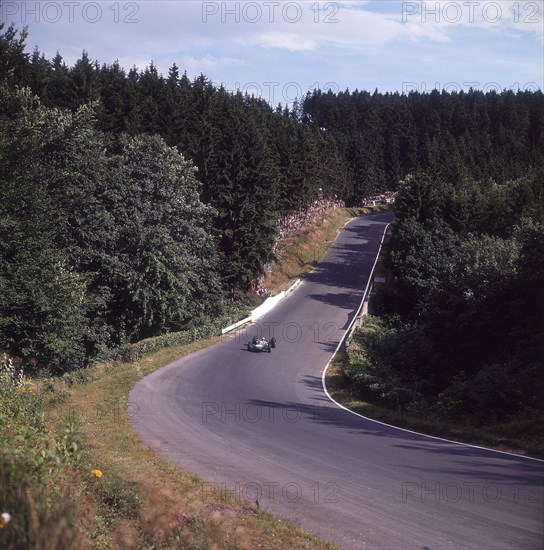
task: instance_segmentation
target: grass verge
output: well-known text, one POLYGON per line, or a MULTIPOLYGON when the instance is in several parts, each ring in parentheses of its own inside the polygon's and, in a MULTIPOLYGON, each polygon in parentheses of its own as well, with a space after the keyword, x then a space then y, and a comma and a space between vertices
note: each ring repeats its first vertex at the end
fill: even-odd
POLYGON ((334 400, 351 410, 371 419, 395 426, 434 436, 459 442, 544 459, 544 442, 540 440, 528 439, 522 435, 539 419, 528 418, 511 422, 489 426, 484 429, 466 425, 451 424, 395 411, 360 399, 350 388, 349 381, 343 372, 348 359, 347 352, 339 352, 327 370, 326 381, 327 390, 334 400))
POLYGON ((328 391, 334 400, 351 410, 368 418, 398 427, 454 441, 527 456, 544 459, 544 438, 542 434, 543 417, 541 412, 535 411, 529 415, 506 422, 487 425, 484 427, 471 424, 455 423, 436 418, 430 410, 427 415, 391 409, 375 402, 363 400, 346 374, 350 365, 350 356, 355 356, 364 346, 364 333, 375 331, 379 324, 379 318, 365 316, 367 320, 359 330, 353 334, 348 352, 343 347, 332 361, 327 371, 325 380, 328 391))
POLYGON ((270 271, 265 275, 264 286, 274 294, 280 291, 285 290, 298 278, 304 278, 323 257, 343 226, 351 219, 356 216, 373 214, 389 210, 387 204, 374 207, 354 208, 340 208, 323 214, 294 233, 281 242, 276 253, 277 261, 272 263, 270 271))
POLYGON ((80 547, 163 549, 260 548, 265 549, 282 548, 333 549, 332 545, 318 539, 292 524, 261 510, 250 503, 238 501, 206 486, 197 477, 178 468, 149 449, 133 431, 126 411, 128 393, 138 379, 178 358, 215 343, 217 337, 187 345, 161 350, 135 362, 104 365, 95 368, 88 381, 67 387, 58 381, 50 390, 51 398, 46 410, 46 418, 53 433, 61 433, 67 422, 76 425, 82 452, 78 475, 86 480, 78 504, 79 510, 87 510, 86 519, 80 523, 86 543, 80 547), (91 471, 100 472, 98 477, 91 471))
MULTIPOLYGON (((0 520, 0 547, 8 549, 39 548, 43 550, 81 548, 197 549, 226 548, 282 548, 332 549, 333 545, 318 539, 292 524, 261 510, 252 503, 238 501, 206 486, 196 477, 172 465, 143 444, 133 431, 127 413, 127 396, 137 380, 177 358, 213 344, 218 336, 188 343, 170 338, 137 344, 112 361, 56 379, 0 384, 0 419, 4 429, 0 437, 0 511, 12 515, 9 521, 0 520), (124 356, 132 361, 121 361, 124 356)), ((286 289, 294 278, 304 276, 324 254, 342 226, 354 215, 379 211, 375 208, 355 211, 337 210, 322 217, 284 241, 278 254, 283 262, 274 265, 274 290, 286 289)))

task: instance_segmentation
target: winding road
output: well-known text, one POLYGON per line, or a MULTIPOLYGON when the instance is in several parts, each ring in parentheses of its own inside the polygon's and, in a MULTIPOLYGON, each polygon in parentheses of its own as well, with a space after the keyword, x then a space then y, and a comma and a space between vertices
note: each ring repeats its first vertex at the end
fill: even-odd
POLYGON ((324 258, 297 289, 257 323, 208 348, 178 360, 140 380, 129 395, 134 429, 148 445, 177 465, 202 477, 202 493, 212 501, 211 488, 219 488, 237 498, 258 502, 261 507, 301 524, 306 529, 344 548, 490 549, 544 549, 544 462, 437 439, 384 425, 358 416, 333 404, 322 387, 322 373, 359 305, 390 214, 386 213, 352 220, 344 227, 324 258), (278 345, 271 353, 251 353, 246 350, 247 341, 256 333, 277 337, 278 345))

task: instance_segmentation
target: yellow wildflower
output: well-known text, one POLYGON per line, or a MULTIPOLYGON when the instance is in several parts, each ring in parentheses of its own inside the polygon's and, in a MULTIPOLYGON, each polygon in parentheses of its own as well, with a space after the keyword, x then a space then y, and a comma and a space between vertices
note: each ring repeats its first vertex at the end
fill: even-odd
POLYGON ((99 478, 101 478, 103 475, 102 471, 98 469, 92 469, 90 473, 96 477, 99 478))
POLYGON ((34 387, 32 381, 28 380, 25 380, 21 389, 22 392, 34 393, 34 387))

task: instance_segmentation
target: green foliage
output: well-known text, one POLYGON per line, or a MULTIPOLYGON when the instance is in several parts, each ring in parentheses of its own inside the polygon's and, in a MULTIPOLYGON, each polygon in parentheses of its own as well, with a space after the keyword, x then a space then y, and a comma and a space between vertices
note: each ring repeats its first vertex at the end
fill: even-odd
POLYGON ((388 261, 399 279, 397 296, 400 298, 399 311, 417 317, 432 303, 431 296, 440 288, 443 277, 452 272, 454 257, 459 245, 457 237, 448 225, 437 219, 432 222, 432 226, 426 229, 412 217, 400 221, 394 237, 392 249, 388 261))
MULTIPOLYGON (((509 421, 542 407, 544 380, 544 301, 543 226, 540 221, 543 211, 541 200, 542 183, 537 173, 499 185, 494 183, 479 185, 472 180, 465 180, 455 185, 446 185, 434 176, 417 173, 401 186, 395 207, 399 221, 392 237, 387 261, 393 275, 390 283, 379 295, 380 312, 392 315, 376 333, 365 338, 364 349, 369 358, 368 372, 376 374, 383 384, 400 379, 422 394, 419 400, 427 404, 427 412, 444 419, 481 424, 509 421), (379 344, 383 339, 390 347, 379 344)), ((407 408, 419 407, 415 397, 407 408)))
POLYGON ((177 346, 185 345, 201 339, 208 338, 220 334, 220 330, 244 317, 248 313, 242 301, 234 307, 232 306, 228 308, 228 312, 221 313, 217 312, 213 319, 200 324, 194 324, 190 327, 180 331, 164 334, 160 336, 144 339, 132 344, 128 344, 119 348, 108 354, 109 358, 118 358, 124 361, 136 361, 147 355, 162 349, 177 346))
POLYGON ((278 215, 276 209, 276 174, 271 158, 272 152, 264 137, 260 134, 257 119, 260 115, 244 109, 244 98, 240 93, 232 100, 223 88, 214 92, 204 115, 206 121, 205 148, 201 152, 203 159, 202 177, 204 182, 204 197, 216 210, 215 228, 222 257, 222 275, 231 290, 239 288, 247 290, 261 273, 266 262, 270 260, 276 231, 275 225, 278 215))
POLYGON ((252 289, 272 255, 278 217, 303 207, 319 196, 342 198, 354 205, 371 192, 399 188, 395 214, 399 223, 388 262, 396 278, 383 295, 383 308, 428 331, 434 360, 445 363, 444 374, 436 377, 442 388, 457 371, 452 358, 461 346, 470 376, 482 365, 508 364, 511 354, 492 348, 496 340, 512 346, 525 362, 533 363, 541 349, 537 320, 542 303, 537 230, 528 230, 528 223, 543 224, 544 98, 542 92, 495 92, 382 94, 363 91, 333 93, 315 90, 290 108, 273 108, 261 99, 228 92, 201 75, 192 81, 174 65, 164 78, 152 63, 144 70, 125 71, 118 63, 99 65, 85 53, 69 68, 59 54, 49 61, 36 49, 30 56, 25 51, 26 32, 0 26, 0 349, 31 364, 59 372, 84 364, 100 350, 180 329, 215 312, 224 288, 234 296, 252 289), (15 89, 27 84, 40 98, 15 89), (481 346, 476 335, 487 333, 481 346))
POLYGON ((400 221, 412 219, 426 226, 437 220, 446 222, 454 232, 464 235, 471 233, 481 233, 503 237, 508 237, 512 232, 512 227, 526 217, 542 221, 542 200, 544 189, 541 169, 535 168, 522 177, 498 183, 492 180, 479 181, 468 177, 454 183, 447 183, 439 172, 430 172, 420 171, 406 177, 400 184, 394 207, 396 218, 400 221))
POLYGON ((468 379, 464 371, 462 371, 454 377, 451 383, 437 398, 435 407, 442 417, 449 420, 469 422, 478 425, 486 423, 495 423, 499 420, 529 408, 528 404, 534 407, 535 403, 527 403, 525 395, 521 391, 520 380, 511 369, 504 365, 485 365, 468 379))
POLYGON ((84 330, 84 280, 69 266, 67 252, 59 249, 53 241, 63 229, 47 187, 51 180, 51 171, 45 158, 46 151, 66 119, 60 115, 55 121, 55 113, 46 111, 27 91, 12 95, 3 88, 0 93, 0 205, 0 348, 28 362, 46 364, 53 369, 66 370, 82 363, 84 352, 81 334, 84 330))
POLYGON ((423 172, 414 176, 410 174, 404 180, 399 183, 399 190, 397 198, 395 202, 395 216, 401 221, 409 219, 413 219, 417 222, 424 220, 433 220, 441 217, 441 211, 444 207, 444 189, 445 185, 439 175, 423 172))
POLYGON ((133 519, 138 517, 140 513, 142 503, 139 496, 136 483, 123 479, 121 474, 110 468, 102 477, 92 479, 90 488, 99 505, 101 514, 106 519, 106 523, 111 526, 112 522, 119 518, 133 519))
POLYGON ((77 543, 77 534, 74 526, 75 516, 70 497, 68 481, 65 476, 67 469, 76 467, 79 463, 80 453, 75 431, 68 425, 63 435, 56 438, 45 427, 43 413, 43 399, 37 392, 33 383, 21 376, 20 371, 14 368, 12 362, 4 357, 0 362, 0 423, 2 427, 0 438, 0 509, 10 514, 12 519, 0 532, 0 546, 7 549, 30 548, 70 548, 77 543))
POLYGON ((25 48, 25 43, 28 33, 26 28, 21 31, 17 39, 17 30, 13 24, 8 27, 2 34, 2 32, 5 27, 5 23, 0 23, 0 86, 7 84, 12 85, 19 83, 27 67, 28 61, 28 55, 24 52, 25 48))
POLYGON ((194 176, 194 168, 175 149, 169 148, 159 137, 141 137, 133 138, 124 136, 120 141, 121 156, 113 160, 120 163, 120 179, 117 190, 122 201, 112 205, 117 233, 114 244, 114 269, 102 274, 103 278, 113 278, 110 309, 118 324, 124 328, 126 338, 130 340, 162 331, 166 328, 184 323, 193 317, 206 314, 221 292, 220 282, 216 271, 217 257, 210 231, 213 210, 201 203, 199 198, 200 186, 194 176))
POLYGON ((350 349, 349 358, 349 366, 346 370, 346 374, 361 396, 379 401, 385 405, 402 410, 410 403, 421 401, 425 387, 431 385, 430 373, 419 372, 424 364, 422 360, 428 352, 428 346, 422 328, 415 324, 400 326, 385 326, 376 319, 367 316, 363 331, 357 335, 354 350, 350 349))
POLYGON ((156 334, 206 314, 221 295, 214 241, 210 235, 213 210, 199 202, 200 187, 191 164, 157 137, 122 137, 112 144, 94 128, 92 107, 85 106, 72 113, 44 107, 27 91, 8 92, 4 87, 0 95, 0 156, 2 168, 0 173, 0 349, 40 368, 47 367, 53 372, 62 372, 79 367, 101 347, 156 334))

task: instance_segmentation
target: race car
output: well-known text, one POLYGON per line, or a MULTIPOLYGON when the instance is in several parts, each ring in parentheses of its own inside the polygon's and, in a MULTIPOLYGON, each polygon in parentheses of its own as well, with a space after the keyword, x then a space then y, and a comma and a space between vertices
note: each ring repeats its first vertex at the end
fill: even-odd
POLYGON ((254 335, 252 341, 248 342, 247 347, 248 351, 259 352, 266 352, 270 353, 272 349, 276 347, 276 341, 275 337, 272 337, 269 342, 264 336, 260 338, 254 335))

